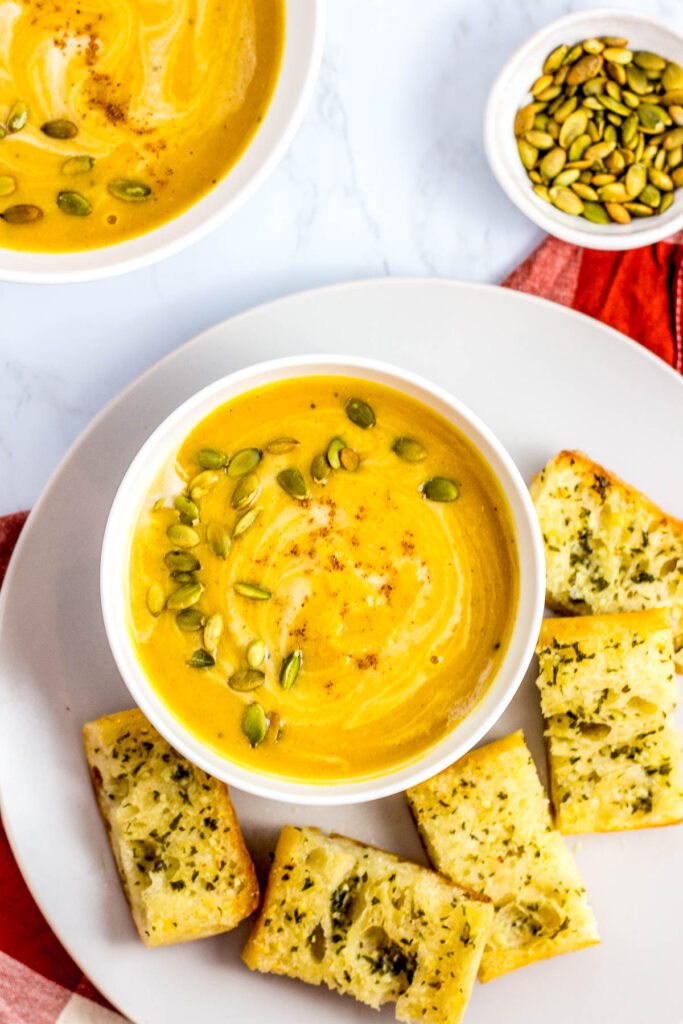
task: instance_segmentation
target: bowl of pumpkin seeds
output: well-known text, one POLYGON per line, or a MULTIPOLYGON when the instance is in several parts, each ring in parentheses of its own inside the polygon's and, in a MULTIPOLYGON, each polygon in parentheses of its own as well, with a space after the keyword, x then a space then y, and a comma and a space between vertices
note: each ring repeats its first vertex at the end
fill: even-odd
POLYGON ((545 231, 571 243, 597 249, 630 249, 662 240, 683 227, 683 38, 667 25, 635 12, 608 9, 569 15, 543 28, 514 53, 501 72, 491 90, 486 113, 485 142, 490 165, 501 187, 524 214, 545 231))

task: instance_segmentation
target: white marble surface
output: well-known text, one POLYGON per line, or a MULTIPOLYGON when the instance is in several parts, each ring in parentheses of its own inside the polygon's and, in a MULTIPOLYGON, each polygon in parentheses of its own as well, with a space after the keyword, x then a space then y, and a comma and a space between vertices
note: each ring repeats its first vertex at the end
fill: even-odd
MULTIPOLYGON (((69 444, 109 398, 159 357, 214 322, 268 299, 327 283, 384 275, 434 275, 497 283, 533 246, 541 235, 503 196, 487 167, 481 139, 482 116, 488 89, 499 67, 518 44, 543 24, 572 10, 614 5, 580 0, 329 0, 327 38, 322 69, 311 107, 289 152, 266 186, 230 221, 189 250, 154 267, 110 281, 55 288, 0 284, 0 514, 32 505, 69 444)), ((619 6, 647 11, 683 29, 683 0, 623 0, 619 6)))

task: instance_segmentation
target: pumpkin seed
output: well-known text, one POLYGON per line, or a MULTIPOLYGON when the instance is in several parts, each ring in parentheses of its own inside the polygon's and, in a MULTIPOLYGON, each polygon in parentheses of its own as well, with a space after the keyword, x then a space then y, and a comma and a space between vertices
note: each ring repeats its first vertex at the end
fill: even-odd
POLYGON ((676 168, 672 173, 672 179, 677 188, 683 185, 683 168, 676 168))
POLYGON ((543 74, 533 84, 531 88, 532 95, 537 98, 553 84, 553 76, 550 74, 543 74))
POLYGON ((253 583, 245 581, 238 581, 233 584, 234 591, 241 596, 254 600, 269 600, 272 596, 271 592, 265 588, 253 583))
POLYGON ((183 550, 168 551, 164 556, 164 561, 168 569, 184 572, 193 572, 201 568, 199 560, 193 555, 187 551, 183 550))
POLYGON ((168 527, 166 532, 169 539, 179 548, 191 548, 198 544, 200 539, 198 534, 190 525, 179 523, 174 523, 168 527))
POLYGON ((571 65, 582 55, 583 51, 582 44, 578 43, 568 51, 564 58, 562 63, 565 65, 571 65))
POLYGON ((341 469, 340 452, 347 447, 345 442, 336 436, 330 443, 327 450, 327 460, 331 468, 336 470, 341 469))
POLYGON ((541 161, 539 169, 542 177, 547 181, 553 179, 563 169, 567 156, 565 151, 558 146, 546 154, 541 161))
POLYGON ((196 582, 196 576, 194 572, 189 572, 178 570, 173 570, 171 573, 171 578, 178 584, 185 583, 196 582))
POLYGON ((258 688, 264 684, 266 678, 265 673, 254 668, 243 668, 234 672, 228 679, 228 685, 237 692, 249 692, 258 688))
POLYGON ((90 172, 94 165, 94 159, 89 156, 74 156, 64 161, 61 166, 61 173, 67 176, 75 176, 90 172))
POLYGON ((605 202, 605 208, 611 219, 616 222, 622 224, 626 224, 630 223, 631 219, 630 215, 626 209, 625 206, 619 203, 605 202))
POLYGON ((261 507, 256 507, 243 514, 236 522, 233 532, 233 538, 238 538, 250 529, 254 524, 260 515, 262 511, 261 507))
POLYGON ((283 490, 292 497, 298 500, 303 500, 307 498, 309 494, 307 486, 301 473, 298 469, 292 468, 288 468, 280 471, 276 476, 277 481, 283 490))
POLYGON ((320 484, 325 484, 329 475, 329 468, 328 463, 324 455, 318 453, 312 460, 310 472, 314 482, 320 484))
MULTIPOLYGON (((421 488, 424 497, 431 501, 440 502, 448 502, 456 500, 459 496, 459 489, 456 483, 448 479, 441 477, 433 477, 425 482, 421 488)), ((579 202, 578 197, 575 197, 579 202)))
POLYGON ((246 658, 248 666, 253 669, 258 668, 264 662, 266 654, 266 646, 263 640, 255 639, 248 644, 246 651, 246 658))
POLYGON ((683 144, 683 127, 678 127, 667 132, 662 140, 662 145, 665 151, 671 151, 677 148, 683 144))
POLYGON ((582 216, 590 222, 598 224, 605 225, 610 223, 610 219, 604 207, 599 203, 589 201, 584 203, 582 216))
POLYGON ((615 182, 602 186, 598 191, 599 197, 602 202, 609 203, 621 203, 629 201, 631 197, 626 188, 621 182, 615 182))
POLYGON ((0 215, 5 222, 10 224, 17 225, 34 222, 42 218, 43 214, 42 210, 38 206, 27 204, 18 204, 5 209, 0 215))
POLYGON ((203 627, 205 622, 205 617, 196 607, 188 607, 178 612, 176 616, 176 622, 181 630, 190 632, 197 631, 203 627))
POLYGON ((376 422, 374 411, 369 405, 359 398, 353 397, 346 402, 346 413, 349 419, 356 425, 363 429, 367 429, 374 426, 376 422))
POLYGON ((23 129, 27 122, 29 114, 29 107, 25 102, 19 101, 12 108, 6 123, 8 133, 16 133, 23 129))
POLYGON ((578 180, 581 172, 577 169, 567 169, 567 168, 554 178, 553 183, 552 183, 554 187, 567 186, 571 185, 578 180))
POLYGON ((217 470, 225 467, 229 460, 227 454, 218 450, 209 448, 205 448, 199 450, 196 454, 196 459, 199 465, 205 470, 217 470))
POLYGON ((559 69, 569 51, 569 45, 563 44, 552 51, 547 57, 543 66, 543 74, 552 74, 559 69))
POLYGON ((261 460, 261 451, 252 447, 238 452, 230 460, 227 470, 229 476, 234 478, 243 476, 250 472, 258 465, 261 460))
POLYGON ((584 41, 582 45, 584 51, 588 53, 600 53, 604 51, 605 47, 604 42, 598 39, 593 38, 584 41))
POLYGON ((630 108, 608 95, 602 95, 601 101, 604 108, 613 113, 627 118, 630 114, 630 108))
POLYGON ((255 474, 249 473, 239 479, 232 496, 232 506, 237 510, 247 509, 256 499, 260 492, 260 482, 255 474))
POLYGON ((5 196, 13 193, 16 189, 16 180, 11 175, 0 175, 0 196, 5 196))
POLYGON ((190 658, 186 662, 188 667, 196 669, 203 669, 213 667, 215 664, 215 660, 209 652, 201 648, 194 651, 190 658))
POLYGON ((652 208, 644 204, 636 202, 630 202, 624 204, 625 209, 633 216, 639 217, 646 216, 652 216, 654 212, 652 208))
POLYGON ((591 161, 593 163, 603 160, 613 152, 616 147, 615 141, 600 141, 588 147, 584 154, 584 159, 591 161))
POLYGON ((649 91, 649 82, 645 74, 642 69, 635 65, 631 65, 626 70, 627 81, 630 89, 639 96, 646 95, 649 91))
POLYGON ((217 472, 209 470, 204 470, 192 478, 188 486, 188 490, 193 501, 197 501, 204 497, 207 492, 220 480, 220 476, 217 472))
POLYGON ((583 54, 571 67, 567 75, 566 82, 569 85, 579 85, 598 74, 603 64, 603 60, 601 56, 596 54, 583 54))
POLYGON ((560 104, 554 112, 553 115, 554 121, 561 126, 575 110, 578 106, 578 97, 573 95, 560 104))
POLYGON ((674 198, 674 194, 671 190, 662 196, 658 212, 660 215, 667 211, 673 203, 674 198))
POLYGON ((415 439, 410 437, 405 436, 397 438, 392 446, 392 450, 402 459, 408 462, 418 462, 423 460, 426 456, 427 452, 423 445, 415 439))
POLYGON ((553 186, 549 191, 551 201, 553 205, 564 212, 573 216, 577 216, 581 214, 583 210, 583 202, 577 194, 567 187, 553 186))
POLYGON ((651 184, 661 191, 672 191, 674 187, 674 183, 671 177, 666 173, 654 167, 650 167, 648 170, 648 177, 651 184))
POLYGON ((524 136, 534 127, 535 117, 534 105, 532 104, 519 109, 515 115, 514 126, 514 132, 517 137, 524 136))
POLYGON ((633 61, 638 67, 646 71, 663 71, 666 67, 666 61, 656 54, 646 51, 636 51, 633 55, 633 61))
POLYGON ((653 208, 658 208, 661 203, 661 194, 657 188, 651 184, 647 184, 641 192, 639 196, 639 201, 653 208))
POLYGON ((645 103, 641 103, 638 109, 638 116, 642 127, 649 130, 657 132, 664 130, 665 124, 661 116, 661 109, 656 105, 645 103))
POLYGON ((154 617, 158 617, 164 609, 166 602, 166 595, 163 588, 158 584, 154 583, 148 588, 146 596, 146 602, 148 610, 154 617))
POLYGON ((668 61, 661 77, 662 88, 666 91, 670 91, 683 88, 683 68, 678 64, 672 61, 668 61))
POLYGON ((348 471, 353 472, 359 468, 360 458, 358 454, 354 449, 348 448, 344 448, 340 453, 340 461, 343 468, 348 471))
POLYGON ((588 121, 588 112, 584 109, 580 109, 573 112, 564 122, 560 131, 558 140, 561 147, 565 149, 569 149, 573 142, 585 133, 588 121))
POLYGON ((151 194, 151 187, 141 182, 130 179, 116 179, 108 183, 107 187, 110 194, 114 197, 122 201, 129 202, 141 202, 147 200, 151 194))
POLYGON ((572 189, 583 201, 598 202, 598 193, 589 185, 577 181, 572 184, 572 189))
POLYGON ((190 521, 190 525, 199 520, 199 511, 197 506, 194 501, 184 495, 179 495, 174 498, 174 505, 177 510, 190 521))
POLYGON ((300 442, 294 438, 288 437, 282 437, 273 440, 266 445, 265 450, 270 454, 278 455, 287 453, 297 447, 300 442))
POLYGON ((623 65, 629 64, 633 59, 633 53, 627 49, 619 47, 606 47, 602 54, 604 60, 623 65))
POLYGON ((279 680, 281 688, 286 691, 292 687, 297 678, 302 665, 303 659, 302 651, 297 649, 286 657, 282 665, 279 680))
POLYGON ((647 183, 647 173, 645 167, 640 164, 633 164, 628 168, 625 178, 625 187, 628 194, 629 198, 635 198, 640 194, 647 183))
POLYGON ((216 523, 212 523, 207 526, 206 533, 206 541, 213 552, 218 558, 225 559, 229 553, 231 541, 228 529, 224 525, 216 523))
POLYGON ((221 615, 217 613, 210 616, 205 625, 203 634, 204 646, 208 651, 215 651, 223 631, 223 620, 221 615))
POLYGON ((591 137, 587 133, 583 133, 573 142, 569 148, 568 153, 569 162, 581 160, 585 151, 591 143, 591 137))
POLYGON ((533 190, 544 202, 551 203, 548 187, 544 185, 540 184, 534 184, 533 190))
POLYGON ((538 158, 539 152, 535 147, 531 145, 524 139, 518 139, 518 150, 522 163, 527 170, 531 170, 534 166, 538 158))
POLYGON ((41 131, 47 136, 53 139, 64 140, 74 138, 78 133, 78 127, 72 122, 65 119, 55 119, 45 122, 41 127, 41 131))
POLYGON ((197 603, 201 597, 204 590, 203 584, 196 582, 182 585, 169 595, 166 602, 166 607, 170 610, 180 611, 190 607, 197 603))
POLYGON ((670 105, 668 109, 669 114, 676 125, 683 126, 683 106, 677 105, 670 105))
POLYGON ((530 144, 540 150, 550 149, 556 145, 552 135, 547 132, 538 130, 532 130, 527 133, 525 137, 530 144))
POLYGON ((243 714, 241 723, 242 731, 249 741, 252 749, 262 742, 266 736, 268 728, 268 721, 265 713, 262 707, 257 703, 251 703, 245 710, 243 714))

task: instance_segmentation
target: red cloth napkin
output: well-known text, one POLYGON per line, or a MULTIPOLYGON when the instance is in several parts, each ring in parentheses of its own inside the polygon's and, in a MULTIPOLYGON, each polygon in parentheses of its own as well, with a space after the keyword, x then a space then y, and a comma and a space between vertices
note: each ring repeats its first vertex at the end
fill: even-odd
MULTIPOLYGON (((683 374, 683 246, 668 242, 619 254, 580 249, 550 237, 503 282, 508 287, 547 298, 595 317, 635 339, 683 374)), ((3 881, 3 897, 0 901, 0 1024, 121 1024, 122 1018, 110 1010, 57 941, 32 899, 19 872, 0 823, 0 877, 3 881)), ((0 518, 0 584, 8 561, 26 517, 26 512, 0 518)))

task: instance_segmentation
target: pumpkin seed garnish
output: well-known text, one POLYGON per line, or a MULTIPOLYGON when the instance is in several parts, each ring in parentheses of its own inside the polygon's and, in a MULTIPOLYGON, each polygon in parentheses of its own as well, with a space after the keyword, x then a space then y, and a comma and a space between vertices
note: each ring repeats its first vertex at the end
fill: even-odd
POLYGON ((253 668, 242 668, 233 673, 228 680, 228 685, 234 690, 238 692, 247 692, 252 691, 264 684, 266 676, 263 672, 253 668))
POLYGON ((198 534, 191 526, 181 523, 173 523, 168 528, 166 532, 168 537, 177 547, 186 549, 198 545, 200 539, 198 534))
POLYGON ((171 577, 178 585, 184 583, 196 582, 196 576, 194 572, 190 572, 178 570, 173 570, 171 573, 171 577))
POLYGON ((58 193, 57 200, 57 207, 64 213, 70 216, 77 216, 82 217, 87 216, 93 211, 90 202, 81 194, 75 191, 63 190, 58 193))
POLYGON ((355 397, 351 397, 346 404, 346 413, 349 419, 355 424, 363 429, 367 429, 375 425, 376 421, 373 409, 364 401, 355 397))
POLYGON ((10 224, 17 225, 34 222, 42 218, 43 212, 39 207, 29 204, 19 204, 5 209, 0 215, 5 222, 10 224))
POLYGON ((265 450, 267 453, 275 455, 284 454, 289 452, 299 446, 299 441, 290 437, 282 437, 273 440, 266 445, 265 450))
POLYGON ((300 471, 294 468, 288 468, 280 471, 277 475, 277 481, 283 490, 292 497, 298 500, 303 500, 308 497, 309 492, 304 479, 300 471))
POLYGON ((130 179, 116 179, 108 183, 107 188, 111 195, 120 200, 127 202, 141 202, 147 200, 151 194, 151 188, 147 185, 141 182, 130 179))
POLYGON ((360 458, 358 454, 354 449, 348 448, 344 448, 340 453, 340 461, 344 470, 352 472, 356 471, 359 467, 360 462, 360 458))
POLYGON ((209 470, 205 470, 193 477, 188 485, 188 490, 191 498, 196 502, 202 499, 205 495, 220 479, 219 473, 209 470))
POLYGON ((152 508, 152 512, 156 512, 163 508, 165 504, 165 497, 160 497, 153 503, 152 508))
POLYGON ((438 502, 448 502, 456 500, 459 496, 459 487, 452 481, 442 477, 433 477, 422 485, 421 490, 423 494, 428 500, 438 502))
POLYGON ((190 526, 199 520, 199 511, 197 506, 194 501, 184 495, 179 495, 174 498, 174 506, 189 522, 190 526))
POLYGON ((262 664, 265 659, 266 653, 266 646, 263 640, 255 639, 248 644, 246 651, 246 660, 250 668, 257 668, 262 664))
POLYGON ((398 437, 391 448, 399 457, 408 462, 418 462, 423 460, 426 456, 426 451, 423 445, 418 441, 410 437, 398 437))
POLYGON ((235 454, 230 460, 227 471, 229 476, 234 478, 243 476, 251 471, 258 465, 261 460, 261 452, 254 447, 249 449, 245 449, 235 454))
POLYGON ((235 539, 241 536, 252 527, 262 512, 262 507, 254 507, 240 517, 236 523, 233 532, 233 538, 235 539))
POLYGON ((75 176, 90 172, 94 165, 94 159, 89 156, 82 155, 69 158, 62 163, 61 168, 61 173, 67 176, 75 176))
POLYGON ((176 616, 176 622, 180 629, 190 632, 197 631, 203 627, 205 622, 205 616, 196 607, 188 607, 178 612, 176 616))
POLYGON ((204 588, 202 584, 198 582, 182 584, 179 588, 169 595, 166 602, 166 607, 170 610, 180 611, 189 608, 198 602, 202 595, 204 588))
POLYGON ((29 112, 29 107, 25 102, 19 101, 14 106, 11 111, 6 123, 8 133, 16 133, 23 129, 27 123, 29 112))
POLYGON ((327 460, 331 468, 336 470, 341 469, 340 452, 347 447, 346 443, 341 439, 335 436, 328 446, 327 453, 327 460))
POLYGON ((11 175, 0 175, 0 196, 5 196, 13 193, 16 189, 16 181, 11 175))
POLYGON ((146 598, 147 608, 154 617, 158 617, 164 609, 166 602, 166 595, 162 587, 158 584, 151 584, 147 591, 146 598))
POLYGON ((329 466, 327 460, 324 455, 318 454, 313 459, 311 465, 311 476, 314 482, 318 484, 325 484, 329 476, 329 466))
POLYGON ((204 628, 203 638, 205 648, 209 651, 215 651, 223 631, 223 620, 221 615, 217 613, 210 616, 204 628))
POLYGON ((206 533, 206 539, 209 546, 215 555, 221 559, 225 559, 229 553, 231 541, 228 529, 224 525, 216 523, 212 523, 207 526, 206 533))
POLYGON ((269 600, 272 596, 271 592, 265 588, 253 583, 245 581, 238 581, 233 584, 234 591, 241 596, 254 600, 269 600))
POLYGON ((268 721, 265 713, 262 707, 257 703, 251 703, 245 710, 243 714, 241 723, 242 731, 249 741, 252 748, 264 741, 268 728, 268 721))
POLYGON ((298 649, 288 655, 283 662, 279 680, 281 688, 286 691, 290 689, 296 680, 302 666, 303 658, 302 651, 298 649))
POLYGON ((203 669, 215 666, 215 660, 209 652, 201 648, 194 651, 190 658, 186 661, 187 667, 198 669, 203 669))
POLYGON ((203 469, 208 470, 217 470, 226 466, 229 460, 227 454, 221 451, 214 449, 206 448, 199 450, 196 454, 196 460, 203 469))
POLYGON ((257 498, 260 492, 260 482, 255 474, 249 473, 239 479, 232 496, 232 506, 237 510, 247 509, 257 498))
POLYGON ((164 562, 168 569, 184 572, 193 572, 201 568, 199 560, 193 555, 187 551, 183 550, 174 550, 167 552, 164 556, 164 562))
POLYGON ((45 122, 41 127, 41 131, 50 138, 64 140, 74 138, 78 133, 78 127, 72 122, 65 119, 56 119, 45 122))

